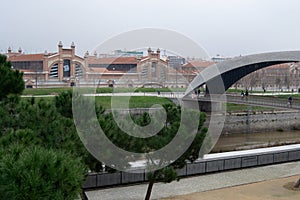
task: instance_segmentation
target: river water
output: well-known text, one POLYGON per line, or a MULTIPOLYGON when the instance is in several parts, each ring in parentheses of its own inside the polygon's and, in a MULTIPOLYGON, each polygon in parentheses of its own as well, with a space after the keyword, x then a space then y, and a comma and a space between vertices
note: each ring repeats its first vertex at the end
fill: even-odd
POLYGON ((244 133, 226 134, 222 134, 219 139, 217 143, 213 149, 212 152, 222 152, 238 150, 243 150, 248 149, 265 147, 282 145, 289 144, 300 144, 300 130, 296 130, 294 131, 281 131, 253 133, 244 133))

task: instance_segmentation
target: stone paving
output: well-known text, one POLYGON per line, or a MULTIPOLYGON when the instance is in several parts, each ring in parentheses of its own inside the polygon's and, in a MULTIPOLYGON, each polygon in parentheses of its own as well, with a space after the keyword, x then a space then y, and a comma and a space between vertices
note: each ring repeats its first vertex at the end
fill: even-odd
MULTIPOLYGON (((194 193, 195 192, 199 192, 228 187, 257 182, 261 181, 268 180, 296 175, 300 174, 300 161, 298 162, 294 162, 268 166, 253 168, 218 173, 199 176, 181 179, 179 182, 173 182, 168 184, 160 183, 156 183, 153 188, 152 195, 152 199, 155 200, 165 197, 194 193)), ((143 200, 147 189, 147 184, 142 184, 133 186, 119 187, 106 189, 102 189, 86 192, 86 194, 89 200, 143 200)))

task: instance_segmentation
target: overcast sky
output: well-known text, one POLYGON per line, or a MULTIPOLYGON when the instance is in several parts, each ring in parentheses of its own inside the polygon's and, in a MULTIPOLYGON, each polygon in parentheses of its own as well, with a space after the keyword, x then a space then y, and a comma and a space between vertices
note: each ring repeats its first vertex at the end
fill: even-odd
POLYGON ((188 37, 204 47, 211 57, 217 54, 228 56, 233 56, 264 52, 300 49, 300 0, 294 0, 144 0, 45 0, 6 0, 1 2, 0 23, 0 52, 5 52, 10 45, 16 51, 20 46, 26 53, 43 52, 47 50, 51 52, 57 51, 57 43, 61 40, 65 46, 69 46, 73 40, 76 46, 77 54, 82 55, 86 50, 90 50, 102 42, 120 33, 141 28, 160 28, 175 31, 188 37))

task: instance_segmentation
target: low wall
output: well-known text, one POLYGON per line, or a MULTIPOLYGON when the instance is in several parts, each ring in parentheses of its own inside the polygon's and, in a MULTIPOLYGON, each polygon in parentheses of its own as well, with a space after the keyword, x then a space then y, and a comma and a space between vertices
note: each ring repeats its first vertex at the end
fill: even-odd
POLYGON ((222 134, 223 133, 227 134, 236 133, 241 133, 262 132, 268 131, 289 130, 293 130, 300 129, 300 111, 271 111, 269 112, 247 112, 227 114, 222 134))
MULTIPOLYGON (((254 167, 282 163, 292 161, 296 161, 300 160, 300 152, 299 148, 293 148, 291 149, 283 147, 283 149, 279 150, 267 151, 244 154, 226 156, 201 159, 193 163, 188 163, 181 169, 177 170, 178 175, 182 177, 194 175, 207 174, 207 173, 220 172, 228 170, 240 169, 250 167, 254 167)), ((92 173, 88 175, 85 182, 82 187, 84 189, 91 189, 105 187, 109 187, 127 184, 131 184, 142 183, 148 181, 147 174, 144 170, 132 170, 131 173, 122 172, 110 173, 92 173)))

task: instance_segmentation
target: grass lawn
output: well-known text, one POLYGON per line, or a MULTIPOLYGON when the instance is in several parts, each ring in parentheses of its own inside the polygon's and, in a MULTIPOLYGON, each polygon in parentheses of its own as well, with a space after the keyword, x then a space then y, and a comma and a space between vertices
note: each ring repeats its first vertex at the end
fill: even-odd
POLYGON ((240 104, 228 103, 224 104, 228 107, 226 107, 227 110, 225 111, 229 112, 244 111, 252 110, 250 111, 264 111, 273 110, 273 108, 268 107, 256 106, 252 106, 240 104))
POLYGON ((44 88, 30 89, 26 89, 23 91, 23 95, 44 95, 57 94, 61 93, 65 91, 72 91, 72 88, 68 87, 69 88, 44 88))
MULTIPOLYGON (((172 101, 167 98, 143 96, 134 96, 130 98, 129 104, 129 108, 148 108, 155 104, 160 104, 160 105, 168 103, 172 103, 172 101)), ((106 109, 111 109, 111 97, 109 96, 103 96, 99 97, 96 97, 95 99, 96 103, 97 103, 102 106, 106 109)), ((113 97, 114 99, 114 107, 119 108, 124 108, 128 107, 125 102, 128 97, 113 97)))
MULTIPOLYGON (((129 108, 149 108, 155 104, 159 104, 161 105, 169 103, 173 103, 170 99, 166 98, 159 97, 145 96, 134 96, 130 98, 129 104, 129 108)), ((109 96, 98 96, 100 97, 95 97, 95 103, 99 104, 100 105, 106 109, 111 109, 111 97, 109 96)), ((125 100, 129 97, 114 97, 114 102, 116 103, 114 106, 121 109, 123 108, 127 108, 127 106, 125 100)), ((54 97, 33 97, 36 102, 41 100, 42 99, 46 101, 53 102, 54 102, 54 97)), ((21 101, 31 101, 31 97, 23 97, 25 98, 21 98, 21 101)), ((94 97, 89 97, 92 98, 94 97)))
MULTIPOLYGON (((64 88, 44 88, 30 89, 26 89, 23 91, 23 95, 43 95, 58 94, 65 91, 72 91, 72 89, 71 87, 68 87, 64 88)), ((183 92, 187 89, 185 88, 172 88, 172 90, 168 88, 138 88, 134 91, 137 92, 158 92, 156 91, 165 92, 183 92)), ((107 88, 109 87, 105 88, 98 88, 96 89, 96 93, 112 93, 112 88, 107 88)), ((115 88, 115 93, 119 93, 132 92, 132 88, 115 88)))
MULTIPOLYGON (((149 96, 134 96, 130 98, 129 104, 129 108, 148 108, 154 105, 154 104, 158 104, 162 105, 168 103, 173 103, 170 99, 166 98, 149 96)), ((227 103, 223 105, 225 106, 226 104, 227 108, 227 112, 248 111, 246 110, 259 111, 264 111, 273 110, 273 108, 256 106, 251 106, 239 104, 229 103, 227 103)), ((111 109, 111 96, 98 96, 100 97, 95 97, 95 102, 100 105, 104 107, 106 110, 111 109)), ((116 105, 113 105, 117 108, 127 108, 127 106, 125 100, 129 97, 119 97, 115 96, 114 98, 116 105)), ((35 101, 39 101, 39 100, 43 99, 47 101, 54 101, 54 97, 34 97, 35 101)), ((28 97, 29 98, 22 98, 22 101, 29 101, 32 99, 28 97)))

